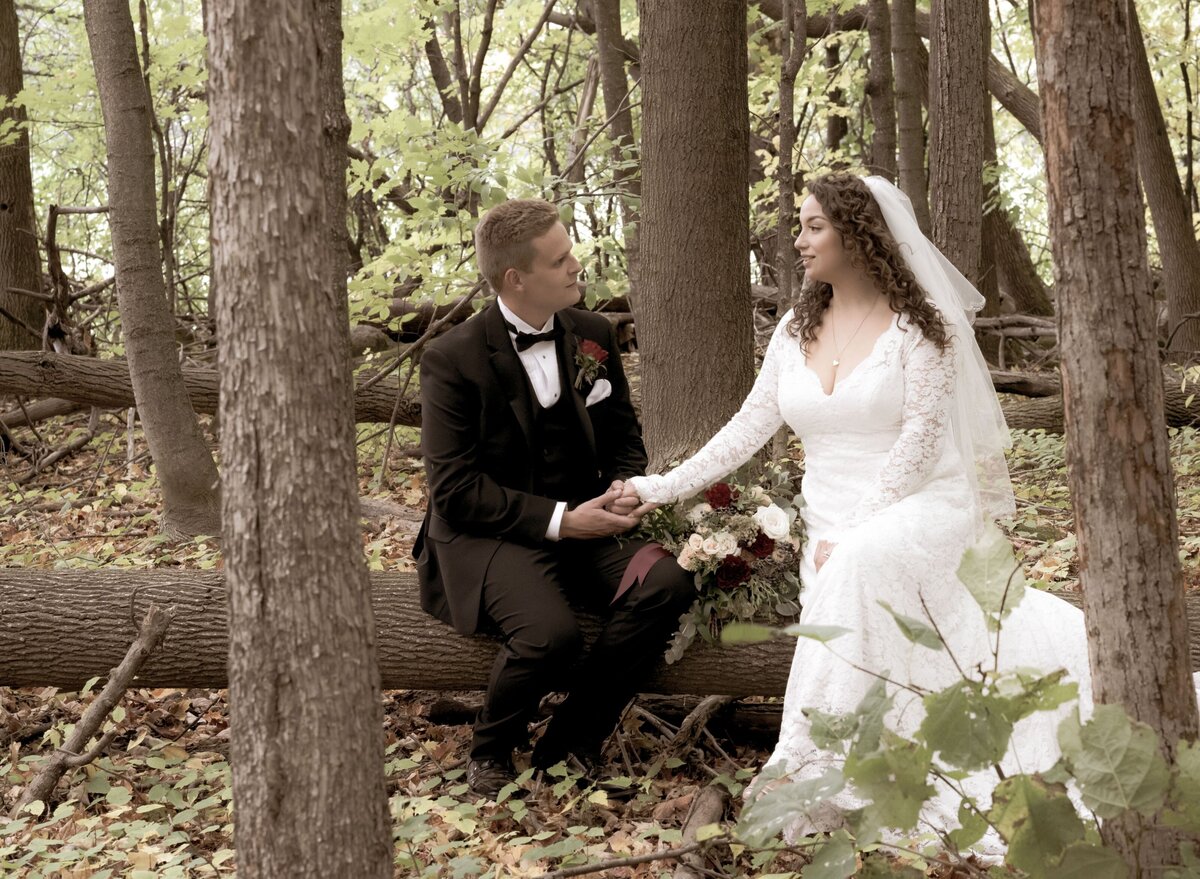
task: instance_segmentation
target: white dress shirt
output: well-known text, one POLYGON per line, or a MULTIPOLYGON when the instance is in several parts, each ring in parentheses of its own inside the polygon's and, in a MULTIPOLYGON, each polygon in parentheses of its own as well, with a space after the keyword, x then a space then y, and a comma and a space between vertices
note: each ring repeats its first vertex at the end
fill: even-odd
MULTIPOLYGON (((561 395, 561 379, 556 347, 554 341, 541 341, 530 346, 525 350, 516 352, 528 376, 538 402, 545 409, 557 403, 561 395)), ((511 327, 521 332, 533 334, 552 331, 556 317, 552 315, 545 325, 539 328, 531 326, 507 307, 501 298, 497 296, 497 303, 504 318, 511 327)), ((558 541, 562 518, 568 502, 558 501, 545 537, 552 541, 558 541)), ((510 338, 516 351, 516 334, 510 329, 510 338)))

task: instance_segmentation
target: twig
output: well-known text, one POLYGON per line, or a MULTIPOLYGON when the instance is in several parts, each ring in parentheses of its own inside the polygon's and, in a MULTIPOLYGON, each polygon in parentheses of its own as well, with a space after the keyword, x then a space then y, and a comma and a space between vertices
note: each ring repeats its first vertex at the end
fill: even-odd
POLYGON ((87 432, 83 435, 47 456, 25 473, 13 480, 18 484, 24 484, 30 481, 48 467, 88 445, 94 437, 98 421, 98 409, 93 408, 87 432))
POLYGON ((539 879, 561 879, 601 872, 619 867, 634 866, 660 860, 673 860, 699 850, 719 841, 727 841, 728 837, 722 836, 672 849, 667 849, 642 855, 607 860, 598 863, 577 865, 543 874, 539 879))
POLYGON ((139 669, 162 641, 174 614, 174 609, 162 610, 155 605, 151 605, 143 621, 139 632, 122 661, 110 674, 109 681, 75 725, 66 742, 49 757, 45 765, 31 783, 27 785, 10 814, 10 818, 17 819, 28 804, 37 801, 45 803, 67 770, 77 768, 93 760, 110 744, 117 731, 111 730, 104 734, 97 745, 85 752, 81 750, 95 734, 131 684, 139 669))
POLYGON ((685 718, 680 725, 678 731, 667 744, 667 752, 679 756, 691 748, 699 739, 713 716, 733 701, 735 697, 727 695, 711 695, 704 698, 685 718))

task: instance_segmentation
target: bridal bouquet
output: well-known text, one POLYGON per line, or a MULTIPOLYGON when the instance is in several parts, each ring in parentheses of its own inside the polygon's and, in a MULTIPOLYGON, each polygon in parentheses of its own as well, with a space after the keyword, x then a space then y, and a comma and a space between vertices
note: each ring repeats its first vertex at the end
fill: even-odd
POLYGON ((695 497, 659 508, 643 519, 641 535, 658 541, 676 556, 681 567, 694 573, 698 597, 683 619, 666 655, 667 663, 677 661, 697 635, 709 641, 717 640, 725 623, 770 620, 774 617, 793 618, 799 614, 799 562, 804 530, 800 518, 799 474, 793 461, 761 465, 752 462, 695 497))

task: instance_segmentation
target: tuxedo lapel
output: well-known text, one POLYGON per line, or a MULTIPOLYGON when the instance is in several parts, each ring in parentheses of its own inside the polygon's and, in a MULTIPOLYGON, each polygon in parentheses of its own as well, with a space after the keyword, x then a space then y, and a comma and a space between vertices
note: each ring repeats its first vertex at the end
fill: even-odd
POLYGON ((578 350, 579 340, 575 333, 575 324, 569 314, 570 308, 557 313, 557 319, 562 323, 564 334, 562 341, 564 358, 563 362, 564 376, 562 393, 569 395, 584 431, 592 456, 596 454, 595 438, 590 416, 587 410, 584 397, 575 386, 578 373, 576 358, 578 350))
POLYGON ((530 449, 533 450, 533 408, 532 393, 525 370, 518 357, 498 306, 494 303, 488 307, 483 316, 490 361, 530 449))

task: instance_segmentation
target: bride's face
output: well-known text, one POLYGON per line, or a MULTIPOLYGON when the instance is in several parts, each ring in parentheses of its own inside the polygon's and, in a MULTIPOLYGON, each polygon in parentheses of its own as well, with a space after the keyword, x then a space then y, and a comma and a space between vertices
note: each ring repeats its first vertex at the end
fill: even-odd
POLYGON ((815 281, 830 283, 850 268, 850 256, 844 246, 842 237, 825 214, 819 202, 811 194, 800 207, 800 233, 794 245, 800 256, 807 278, 815 281))

